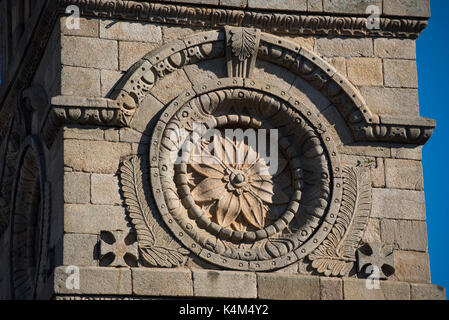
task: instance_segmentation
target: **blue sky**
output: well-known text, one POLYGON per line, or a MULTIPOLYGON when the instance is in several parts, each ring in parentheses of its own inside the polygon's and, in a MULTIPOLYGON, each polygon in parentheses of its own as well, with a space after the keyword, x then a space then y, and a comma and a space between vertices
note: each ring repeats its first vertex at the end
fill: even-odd
POLYGON ((437 127, 430 141, 423 147, 424 183, 426 196, 427 222, 432 283, 444 286, 449 290, 449 271, 447 267, 449 260, 449 135, 449 109, 448 105, 449 91, 449 62, 448 58, 449 50, 449 1, 443 0, 431 0, 431 19, 428 26, 421 35, 417 42, 417 54, 420 106, 421 116, 437 119, 437 127))

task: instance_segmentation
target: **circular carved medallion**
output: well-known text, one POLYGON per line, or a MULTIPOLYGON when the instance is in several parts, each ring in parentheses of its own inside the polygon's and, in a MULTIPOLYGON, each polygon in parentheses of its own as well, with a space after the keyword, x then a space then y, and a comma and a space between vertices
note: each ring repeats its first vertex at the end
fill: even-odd
POLYGON ((341 197, 341 169, 337 152, 330 135, 315 115, 289 94, 261 81, 226 78, 204 84, 186 92, 170 103, 155 126, 150 153, 151 181, 155 201, 164 221, 172 232, 187 248, 209 262, 228 268, 242 270, 272 270, 291 264, 314 250, 326 237, 335 221, 341 197))

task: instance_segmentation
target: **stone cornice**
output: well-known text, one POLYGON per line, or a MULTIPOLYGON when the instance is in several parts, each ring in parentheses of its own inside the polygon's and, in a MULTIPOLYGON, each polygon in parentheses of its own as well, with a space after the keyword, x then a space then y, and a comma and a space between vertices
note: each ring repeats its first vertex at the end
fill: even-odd
POLYGON ((4 136, 13 106, 14 100, 20 90, 30 85, 46 46, 58 14, 65 14, 65 8, 71 4, 79 6, 82 15, 98 17, 133 20, 158 23, 165 23, 205 27, 217 27, 226 25, 235 26, 248 26, 255 27, 268 32, 298 35, 329 35, 362 37, 367 36, 417 38, 422 31, 427 25, 427 18, 381 17, 380 30, 366 30, 366 17, 349 15, 343 17, 341 13, 328 15, 317 12, 311 13, 279 12, 271 13, 267 11, 250 9, 238 10, 230 8, 201 5, 171 4, 167 3, 112 0, 54 0, 46 2, 25 55, 15 76, 11 78, 10 83, 5 83, 6 89, 0 92, 0 136, 4 136))
POLYGON ((366 26, 366 14, 355 15, 351 14, 311 12, 282 12, 273 10, 269 12, 257 9, 247 8, 240 10, 232 8, 198 5, 199 1, 180 1, 184 2, 193 2, 197 4, 180 4, 153 2, 112 0, 59 0, 60 8, 62 13, 68 5, 79 5, 82 15, 89 16, 125 19, 158 23, 166 23, 204 27, 218 27, 226 25, 235 26, 254 27, 269 32, 297 35, 323 35, 363 37, 367 36, 411 38, 415 40, 427 25, 427 18, 389 17, 383 15, 380 19, 379 29, 368 30, 366 26))

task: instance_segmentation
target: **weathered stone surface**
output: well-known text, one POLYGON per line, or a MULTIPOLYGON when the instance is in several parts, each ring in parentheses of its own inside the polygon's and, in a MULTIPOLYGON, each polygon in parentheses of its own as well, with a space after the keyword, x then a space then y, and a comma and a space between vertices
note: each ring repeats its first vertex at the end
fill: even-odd
POLYGON ((197 64, 192 64, 184 67, 185 72, 188 78, 193 85, 199 85, 211 80, 215 80, 221 78, 227 77, 226 61, 223 57, 218 59, 214 59, 203 61, 197 64))
POLYGON ((74 172, 66 172, 64 175, 64 203, 77 203, 81 204, 90 202, 90 175, 86 173, 74 172))
POLYGON ((389 148, 372 143, 371 145, 354 144, 342 146, 340 149, 341 153, 349 155, 356 155, 364 157, 390 157, 391 153, 391 152, 390 148, 389 148))
POLYGON ((417 160, 421 161, 422 159, 422 146, 416 146, 412 145, 408 146, 401 145, 391 146, 391 154, 392 158, 404 159, 417 160))
POLYGON ((333 66, 334 66, 337 71, 342 75, 346 77, 347 75, 347 69, 346 62, 346 58, 342 57, 335 57, 330 59, 329 58, 329 63, 333 66))
POLYGON ((400 16, 423 17, 427 18, 430 17, 430 0, 389 0, 384 2, 384 6, 383 11, 384 15, 400 16))
POLYGON ((370 218, 369 220, 362 238, 363 243, 380 243, 381 241, 381 231, 380 220, 375 218, 370 218))
POLYGON ((120 136, 120 141, 122 142, 139 143, 148 144, 150 141, 151 137, 147 135, 141 133, 137 131, 130 128, 121 128, 119 132, 120 136))
POLYGON ((299 300, 320 300, 320 288, 319 277, 310 277, 297 275, 281 274, 259 273, 257 275, 258 299, 299 300))
POLYGON ((62 17, 60 25, 61 25, 61 33, 64 35, 85 36, 90 37, 99 37, 99 22, 96 18, 91 18, 79 17, 79 23, 80 29, 69 29, 70 21, 67 21, 67 17, 62 17))
POLYGON ((384 66, 385 86, 389 87, 406 88, 417 88, 418 85, 416 61, 412 60, 396 60, 384 59, 384 66))
POLYGON ((130 126, 137 131, 151 135, 152 131, 151 130, 155 123, 157 118, 157 114, 161 111, 164 105, 154 97, 151 95, 147 95, 141 103, 139 107, 135 113, 131 121, 130 126))
POLYGON ((270 1, 262 0, 248 0, 248 8, 256 8, 271 9, 284 10, 307 11, 307 0, 274 0, 270 1))
POLYGON ((373 188, 373 200, 371 217, 378 218, 400 219, 411 220, 418 220, 425 221, 426 218, 425 213, 425 204, 424 193, 420 191, 416 191, 392 189, 373 188))
POLYGON ((256 276, 254 273, 230 271, 218 271, 192 270, 193 278, 194 296, 199 297, 235 298, 257 298, 257 289, 256 276))
POLYGON ((337 145, 340 145, 344 143, 349 143, 353 142, 353 136, 351 131, 346 124, 344 119, 340 113, 335 106, 331 105, 326 108, 317 115, 324 120, 326 124, 327 121, 327 130, 329 130, 332 136, 335 140, 337 145))
POLYGON ((393 159, 385 159, 385 166, 386 184, 387 188, 403 189, 416 190, 423 190, 423 174, 422 165, 420 161, 409 160, 393 159))
POLYGON ((128 230, 129 226, 126 217, 125 209, 121 206, 103 205, 73 204, 64 204, 64 232, 75 233, 98 234, 104 230, 128 230))
POLYGON ((368 280, 362 279, 355 279, 345 278, 343 281, 343 285, 344 299, 347 300, 410 300, 410 285, 407 283, 388 281, 379 281, 379 289, 369 289, 374 285, 373 280, 369 279, 368 280))
POLYGON ((308 12, 322 12, 323 10, 323 5, 322 0, 308 0, 308 4, 307 8, 308 12))
POLYGON ((273 272, 278 273, 282 273, 297 274, 299 270, 298 271, 299 266, 297 262, 286 267, 279 269, 273 272))
POLYGON ((106 97, 109 95, 113 88, 120 79, 124 74, 123 72, 112 70, 101 70, 100 77, 101 75, 101 96, 106 97))
POLYGON ((151 23, 139 22, 124 21, 112 20, 106 20, 102 19, 104 20, 100 20, 100 38, 106 39, 110 39, 126 41, 133 41, 155 43, 162 44, 162 34, 161 27, 151 23))
POLYGON ((163 296, 180 296, 189 297, 193 296, 193 284, 191 271, 187 269, 169 269, 147 268, 132 268, 133 294, 137 295, 154 296, 160 297, 163 296))
POLYGON ((323 0, 323 6, 325 12, 334 13, 360 14, 366 14, 367 7, 371 5, 375 5, 379 8, 379 12, 382 12, 382 0, 372 0, 350 1, 327 0, 323 0))
POLYGON ((81 267, 79 270, 79 289, 71 289, 70 284, 73 282, 66 280, 74 272, 67 269, 66 265, 55 268, 54 284, 55 293, 64 294, 91 294, 128 295, 132 294, 131 269, 121 268, 95 267, 81 267), (67 283, 69 284, 69 288, 67 288, 67 283))
MULTIPOLYGON (((313 87, 306 81, 300 77, 296 77, 293 83, 290 88, 290 94, 301 103, 317 114, 318 114, 325 109, 331 105, 331 103, 323 94, 313 87)), ((287 81, 283 87, 287 87, 288 82, 287 81)), ((271 80, 274 81, 274 79, 271 80)))
POLYGON ((62 95, 68 95, 91 96, 101 96, 100 81, 100 71, 96 69, 76 67, 64 66, 61 73, 61 91, 62 95))
POLYGON ((109 128, 104 130, 104 140, 108 141, 117 142, 119 141, 119 129, 117 128, 109 128))
POLYGON ((124 71, 128 70, 131 66, 142 58, 147 54, 158 47, 158 44, 152 43, 143 42, 139 42, 119 41, 119 69, 124 71))
POLYGON ((343 283, 342 279, 338 278, 332 278, 320 277, 320 282, 321 300, 343 300, 343 292, 342 283, 343 283))
POLYGON ((119 205, 123 203, 120 196, 119 188, 119 184, 117 176, 110 174, 92 174, 91 179, 91 186, 92 204, 98 204, 119 205))
POLYGON ((357 167, 363 166, 364 167, 368 167, 370 170, 372 186, 376 188, 381 188, 385 187, 385 177, 384 158, 376 158, 371 156, 367 156, 353 155, 342 154, 341 157, 342 164, 346 166, 357 167))
POLYGON ((128 143, 121 143, 81 140, 66 140, 64 143, 64 165, 72 168, 77 171, 104 173, 115 173, 119 167, 120 157, 130 154, 131 148, 128 143))
POLYGON ((256 79, 262 80, 266 82, 275 84, 279 88, 288 91, 291 87, 296 77, 294 74, 278 68, 272 64, 267 62, 256 60, 256 66, 253 73, 253 77, 256 79))
POLYGON ((347 71, 349 80, 355 85, 366 86, 379 86, 383 84, 383 78, 382 63, 381 59, 375 58, 350 58, 347 62, 347 71))
POLYGON ((373 57, 373 40, 369 38, 343 38, 333 37, 325 38, 324 37, 316 39, 316 50, 319 54, 330 57, 373 57))
POLYGON ((418 91, 414 89, 390 88, 376 87, 361 87, 360 91, 371 111, 377 114, 394 115, 398 115, 398 116, 406 114, 410 116, 419 116, 419 106, 418 91))
POLYGON ((206 31, 209 29, 204 28, 198 29, 200 28, 195 28, 180 26, 162 26, 163 41, 165 45, 166 44, 169 43, 175 40, 184 38, 196 32, 206 31))
POLYGON ((297 44, 298 44, 302 47, 311 51, 315 50, 314 49, 315 40, 313 37, 297 36, 285 36, 284 38, 296 43, 297 44))
POLYGON ((104 131, 101 129, 96 127, 82 126, 75 125, 71 125, 63 128, 63 135, 64 139, 68 139, 89 140, 103 140, 104 135, 104 131))
POLYGON ((222 6, 238 7, 243 8, 247 6, 247 4, 248 0, 219 0, 219 4, 222 6))
POLYGON ((415 283, 430 283, 430 274, 429 257, 427 253, 416 252, 408 251, 400 251, 396 250, 395 253, 395 270, 394 278, 400 281, 410 282, 415 283))
POLYGON ((376 166, 370 168, 371 174, 372 186, 377 188, 381 188, 385 187, 386 183, 385 179, 385 170, 384 159, 382 158, 376 158, 376 166))
POLYGON ((402 250, 427 251, 427 234, 426 223, 421 221, 394 220, 386 219, 382 219, 381 224, 382 240, 386 243, 392 243, 402 250))
POLYGON ((83 67, 87 67, 103 69, 118 70, 118 45, 117 41, 94 38, 71 36, 62 36, 62 46, 61 50, 62 64, 66 65, 83 67))
POLYGON ((395 39, 383 38, 379 38, 374 40, 374 52, 375 56, 382 58, 410 59, 416 59, 416 44, 415 40, 409 39, 395 39))
POLYGON ((191 88, 190 82, 183 69, 181 69, 169 74, 155 84, 153 88, 149 92, 156 97, 162 103, 166 104, 173 99, 179 95, 185 90, 191 88))
POLYGON ((90 266, 97 266, 98 251, 97 242, 98 244, 98 239, 97 235, 85 234, 65 234, 63 242, 63 265, 90 266))
POLYGON ((411 299, 414 300, 446 300, 446 297, 445 288, 441 287, 442 286, 423 284, 411 284, 411 299))

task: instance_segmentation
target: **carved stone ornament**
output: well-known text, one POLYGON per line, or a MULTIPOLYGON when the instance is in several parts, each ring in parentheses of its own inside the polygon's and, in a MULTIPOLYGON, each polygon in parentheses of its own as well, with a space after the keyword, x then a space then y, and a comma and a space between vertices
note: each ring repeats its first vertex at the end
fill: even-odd
POLYGON ((307 257, 312 261, 312 267, 316 269, 318 273, 328 276, 346 276, 353 267, 356 260, 356 250, 362 237, 368 222, 371 206, 371 181, 369 175, 369 171, 364 168, 358 167, 353 168, 345 168, 343 176, 343 194, 340 209, 337 220, 331 232, 319 247, 307 257))
POLYGON ((102 231, 100 234, 100 266, 125 267, 129 266, 133 267, 137 265, 138 255, 138 251, 137 244, 134 233, 121 230, 114 231, 102 231))
MULTIPOLYGON (((262 271, 279 269, 307 257, 318 272, 328 276, 343 276, 348 274, 356 260, 355 253, 367 223, 371 207, 370 173, 363 168, 343 168, 332 136, 320 119, 296 98, 272 84, 251 77, 257 51, 258 56, 284 66, 289 58, 291 66, 306 79, 332 96, 336 104, 348 105, 341 110, 352 123, 379 121, 377 117, 369 112, 362 100, 357 104, 349 99, 342 101, 335 97, 349 95, 358 99, 357 92, 329 67, 305 50, 295 67, 294 56, 287 58, 288 51, 272 57, 274 46, 279 46, 281 42, 256 30, 227 28, 225 38, 215 32, 206 32, 169 46, 171 54, 165 59, 165 50, 159 50, 140 65, 143 71, 130 76, 116 88, 117 100, 135 97, 135 109, 154 83, 172 70, 174 61, 186 62, 202 60, 206 56, 220 56, 224 46, 208 43, 224 40, 228 65, 228 77, 205 82, 185 91, 166 106, 154 127, 148 159, 135 157, 125 161, 120 169, 122 189, 129 214, 136 229, 141 259, 149 266, 173 267, 184 263, 184 255, 189 252, 180 246, 178 240, 188 250, 211 263, 228 269, 262 271), (258 144, 250 143, 250 134, 241 140, 227 136, 229 129, 233 132, 257 132, 258 144), (200 47, 176 53, 177 48, 196 44, 200 47), (267 156, 263 148, 269 149, 269 155, 276 155, 276 166, 267 156), (148 61, 155 61, 153 69, 148 61)), ((282 43, 287 49, 291 45, 282 43)))
POLYGON ((142 160, 137 157, 133 157, 128 160, 124 161, 120 169, 120 177, 121 187, 129 216, 136 230, 140 256, 144 265, 155 267, 174 267, 184 264, 189 251, 181 247, 177 241, 165 231, 165 226, 161 223, 157 216, 157 210, 155 209, 151 199, 147 198, 149 192, 145 193, 144 189, 148 187, 148 174, 147 165, 141 165, 142 160))
POLYGON ((360 247, 357 251, 358 259, 357 270, 361 276, 367 276, 371 275, 371 277, 376 276, 380 279, 387 279, 395 273, 394 260, 394 246, 390 244, 374 243, 367 243, 360 247), (372 269, 368 269, 370 266, 372 269), (374 270, 375 267, 378 270, 374 270))

